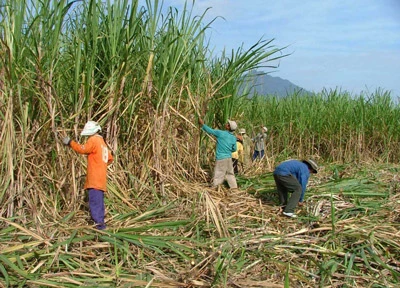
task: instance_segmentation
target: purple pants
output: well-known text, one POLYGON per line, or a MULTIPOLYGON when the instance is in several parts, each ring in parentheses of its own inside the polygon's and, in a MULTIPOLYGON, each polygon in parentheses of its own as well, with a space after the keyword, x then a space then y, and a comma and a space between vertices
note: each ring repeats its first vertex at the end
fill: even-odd
POLYGON ((88 189, 89 199, 89 207, 91 216, 93 220, 96 224, 96 228, 100 230, 102 230, 106 228, 105 221, 104 222, 105 215, 104 196, 104 192, 100 190, 99 190, 91 188, 88 189))

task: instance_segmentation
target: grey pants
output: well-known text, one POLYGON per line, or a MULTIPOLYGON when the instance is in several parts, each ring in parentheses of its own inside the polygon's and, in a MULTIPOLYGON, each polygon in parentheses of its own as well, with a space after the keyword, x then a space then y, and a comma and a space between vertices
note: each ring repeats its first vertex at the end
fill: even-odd
POLYGON ((237 188, 237 184, 235 176, 233 167, 232 158, 227 158, 220 160, 216 160, 214 173, 213 184, 214 187, 219 185, 222 184, 226 177, 228 184, 231 189, 237 188))
POLYGON ((281 206, 285 206, 284 212, 290 213, 294 213, 294 211, 297 206, 301 196, 302 190, 302 186, 294 176, 290 175, 286 176, 277 175, 273 174, 274 178, 278 192, 281 206), (292 194, 288 200, 288 193, 292 194))

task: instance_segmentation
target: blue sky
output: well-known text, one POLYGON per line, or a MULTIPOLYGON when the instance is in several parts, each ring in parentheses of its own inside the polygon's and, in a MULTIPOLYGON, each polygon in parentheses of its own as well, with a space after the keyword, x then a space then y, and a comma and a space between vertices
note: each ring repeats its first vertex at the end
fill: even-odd
MULTIPOLYGON (((261 38, 265 40, 275 39, 272 44, 278 48, 288 47, 283 51, 292 55, 282 58, 277 69, 266 70, 272 76, 280 77, 310 91, 319 92, 324 88, 347 91, 354 95, 366 92, 370 94, 379 89, 390 90, 394 99, 400 97, 400 0, 246 0, 196 0, 193 7, 195 15, 201 15, 208 7, 205 22, 217 17, 221 17, 211 24, 210 45, 215 46, 216 52, 225 48, 229 50, 238 48, 243 44, 244 48, 249 48, 261 38)), ((164 7, 171 6, 181 9, 185 0, 164 0, 164 7)))

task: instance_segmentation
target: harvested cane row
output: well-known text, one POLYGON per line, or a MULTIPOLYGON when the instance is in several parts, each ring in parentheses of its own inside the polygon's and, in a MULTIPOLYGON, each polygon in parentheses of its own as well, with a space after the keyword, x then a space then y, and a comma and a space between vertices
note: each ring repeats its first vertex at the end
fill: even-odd
MULTIPOLYGON (((88 224, 88 216, 84 211, 70 212, 60 219, 43 218, 40 230, 29 222, 22 225, 2 217, 0 268, 4 278, 0 282, 3 286, 26 285, 30 287, 64 287, 87 286, 108 287, 112 285, 122 287, 210 287, 284 287, 285 283, 290 283, 290 287, 341 287, 345 285, 353 287, 395 287, 400 273, 399 253, 400 241, 398 211, 399 194, 390 186, 391 182, 376 182, 358 178, 331 179, 324 172, 312 183, 306 199, 306 205, 300 210, 298 220, 287 219, 281 216, 279 207, 275 205, 271 173, 267 172, 252 179, 239 176, 239 183, 247 183, 248 187, 233 193, 223 187, 218 190, 211 190, 205 183, 192 184, 182 183, 181 196, 154 207, 147 205, 148 210, 121 214, 109 210, 107 231, 101 233, 88 224), (361 187, 365 195, 372 194, 361 199, 348 196, 347 186, 353 189, 361 187)), ((383 181, 393 180, 394 175, 384 174, 383 181)), ((136 207, 146 207, 145 203, 138 202, 136 207)))

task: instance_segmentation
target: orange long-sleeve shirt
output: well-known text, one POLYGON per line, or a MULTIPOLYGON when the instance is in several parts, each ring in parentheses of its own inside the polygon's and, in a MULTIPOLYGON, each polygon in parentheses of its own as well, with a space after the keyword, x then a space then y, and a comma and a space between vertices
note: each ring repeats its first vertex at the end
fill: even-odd
POLYGON ((113 161, 113 157, 111 153, 107 147, 102 136, 96 134, 89 137, 86 143, 82 145, 72 140, 70 143, 71 148, 78 153, 82 154, 86 154, 88 159, 87 168, 87 174, 85 183, 84 188, 87 189, 91 188, 106 191, 107 177, 107 165, 113 161))

